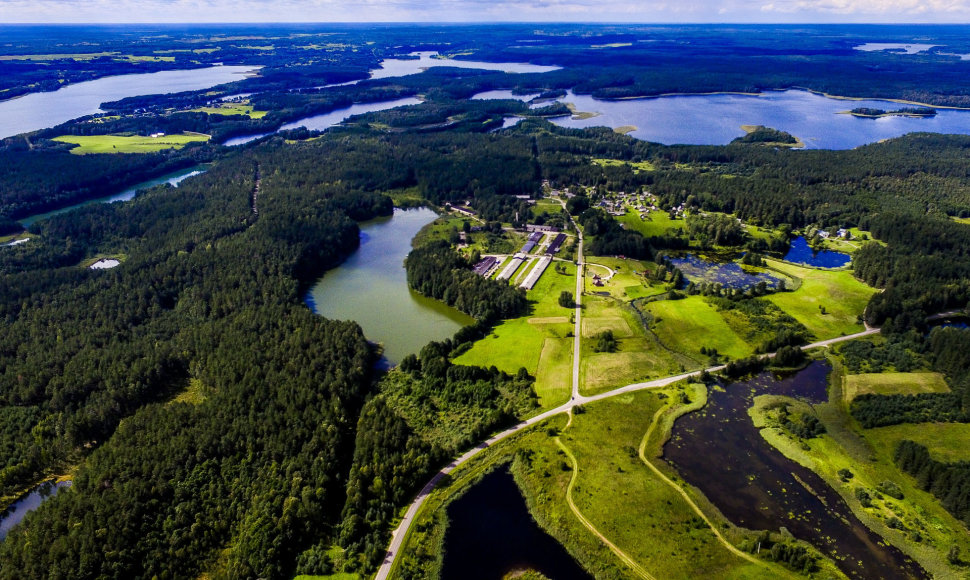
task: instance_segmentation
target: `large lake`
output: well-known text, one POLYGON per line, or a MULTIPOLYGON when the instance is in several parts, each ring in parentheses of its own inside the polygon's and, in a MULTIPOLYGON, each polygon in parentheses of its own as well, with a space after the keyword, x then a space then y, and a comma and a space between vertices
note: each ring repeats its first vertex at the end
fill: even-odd
POLYGON ((526 63, 500 63, 436 57, 437 52, 417 52, 412 54, 418 58, 411 59, 386 59, 381 62, 381 66, 371 72, 370 79, 378 79, 411 75, 420 73, 431 67, 451 67, 505 72, 510 73, 542 73, 558 70, 562 67, 537 65, 526 63))
POLYGON ((163 94, 204 89, 220 84, 241 80, 244 74, 259 67, 247 66, 216 66, 199 69, 113 76, 69 85, 56 91, 35 93, 0 102, 0 139, 24 133, 55 126, 79 117, 100 112, 101 103, 129 97, 152 94, 163 94))
POLYGON ((361 225, 361 243, 359 249, 337 268, 326 273, 307 294, 306 301, 314 312, 331 319, 354 320, 360 325, 368 339, 383 344, 386 363, 397 364, 407 354, 416 353, 430 341, 450 338, 463 326, 474 323, 474 319, 437 301, 424 297, 408 288, 403 263, 411 248, 411 241, 420 230, 438 217, 432 210, 421 208, 406 210, 395 209, 393 217, 375 219, 361 225))
POLYGON ((886 117, 872 119, 838 113, 861 107, 895 110, 908 106, 883 100, 848 100, 832 98, 801 90, 769 91, 759 95, 725 94, 673 96, 612 101, 598 100, 586 95, 569 94, 561 101, 574 104, 577 111, 600 114, 588 119, 561 117, 551 120, 557 125, 576 128, 636 126, 630 135, 639 139, 666 144, 722 145, 746 134, 741 125, 762 125, 787 132, 801 139, 807 148, 822 149, 848 149, 913 132, 970 134, 970 111, 939 109, 937 116, 928 118, 886 117))

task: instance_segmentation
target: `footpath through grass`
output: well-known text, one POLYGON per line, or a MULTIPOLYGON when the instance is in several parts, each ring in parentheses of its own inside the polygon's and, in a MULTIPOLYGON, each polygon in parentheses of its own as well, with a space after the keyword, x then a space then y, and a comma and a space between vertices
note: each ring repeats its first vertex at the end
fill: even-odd
POLYGON ((665 483, 640 461, 637 449, 656 413, 672 396, 676 396, 682 389, 670 389, 665 392, 643 392, 622 396, 585 406, 584 413, 575 415, 571 426, 563 432, 560 438, 576 457, 578 468, 577 482, 573 490, 573 500, 580 511, 602 534, 649 572, 658 578, 763 578, 767 571, 763 566, 746 561, 730 552, 717 539, 711 530, 694 512, 678 492, 665 483))
POLYGON ((183 133, 178 135, 167 135, 156 137, 133 135, 94 135, 90 136, 78 135, 68 135, 56 137, 52 140, 67 143, 72 143, 78 145, 69 151, 73 154, 79 155, 92 154, 133 153, 150 153, 168 149, 180 149, 193 142, 204 142, 210 139, 209 135, 183 133))

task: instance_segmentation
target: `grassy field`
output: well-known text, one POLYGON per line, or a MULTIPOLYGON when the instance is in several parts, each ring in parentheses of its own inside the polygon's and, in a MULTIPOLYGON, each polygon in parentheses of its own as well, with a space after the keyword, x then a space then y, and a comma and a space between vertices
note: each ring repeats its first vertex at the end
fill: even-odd
POLYGON ((641 220, 639 212, 632 210, 628 210, 626 214, 617 218, 620 223, 625 224, 627 228, 638 232, 647 237, 660 236, 674 230, 684 230, 686 227, 686 222, 681 219, 671 219, 669 215, 666 211, 659 210, 650 212, 646 218, 641 220))
POLYGON ((593 394, 632 383, 676 374, 684 369, 698 367, 697 363, 689 358, 668 351, 651 336, 647 334, 632 308, 620 301, 609 298, 587 295, 584 299, 583 338, 581 344, 580 386, 583 394, 593 394), (595 334, 607 329, 613 330, 618 342, 617 352, 594 352, 596 339, 592 338, 595 334))
POLYGON ((966 218, 954 217, 952 217, 953 220, 959 223, 966 224, 970 224, 970 217, 966 218))
MULTIPOLYGON (((946 553, 955 543, 964 554, 970 550, 970 537, 963 524, 951 516, 932 495, 917 488, 914 479, 898 471, 893 460, 893 453, 900 438, 906 437, 922 429, 929 435, 936 427, 908 425, 861 431, 846 414, 841 389, 839 366, 829 379, 832 383, 829 402, 811 407, 793 399, 768 395, 756 397, 754 407, 749 413, 765 439, 788 457, 818 473, 830 486, 840 494, 855 514, 870 528, 919 562, 935 578, 963 578, 963 574, 947 562, 946 553), (775 425, 769 410, 780 402, 789 403, 792 413, 807 412, 817 415, 826 427, 826 435, 806 440, 794 439, 775 425), (878 493, 875 488, 884 481, 893 481, 903 490, 904 500, 899 500, 878 493), (871 507, 863 507, 855 494, 858 488, 865 489, 873 499, 871 507), (897 518, 904 529, 893 529, 887 525, 891 518, 897 518), (846 481, 839 474, 840 470, 848 470, 853 476, 846 481)), ((947 450, 958 453, 970 443, 970 426, 960 425, 962 430, 936 431, 940 435, 950 435, 957 441, 947 450)))
POLYGON ((970 461, 970 425, 959 423, 923 423, 921 424, 905 424, 866 430, 865 436, 882 456, 891 457, 899 440, 911 440, 927 447, 934 459, 944 462, 970 461))
POLYGON ((833 271, 805 268, 775 260, 767 260, 769 265, 787 275, 799 279, 802 283, 795 292, 782 292, 769 295, 767 299, 789 314, 810 330, 818 339, 827 339, 863 331, 865 326, 857 321, 869 300, 876 290, 853 277, 850 271, 833 271))
POLYGON ((747 357, 753 352, 753 347, 744 341, 728 324, 715 307, 711 305, 700 296, 691 296, 681 300, 666 300, 651 302, 645 308, 655 317, 651 329, 663 344, 696 360, 706 362, 707 356, 700 353, 701 348, 716 349, 718 353, 735 359, 747 357))
POLYGON ((167 135, 155 138, 136 135, 106 135, 84 136, 68 135, 56 137, 52 140, 67 143, 72 143, 79 146, 71 149, 71 153, 79 155, 103 153, 149 153, 169 149, 180 149, 191 142, 204 142, 209 140, 210 136, 199 134, 182 134, 178 135, 167 135))
POLYGON ((574 416, 572 425, 561 434, 560 441, 575 457, 577 468, 572 497, 578 509, 598 531, 649 573, 661 578, 761 578, 769 571, 760 566, 742 559, 727 550, 678 493, 642 463, 636 451, 656 412, 672 398, 676 389, 672 389, 661 398, 659 393, 648 392, 626 395, 585 407, 585 412, 574 416))
POLYGON ((843 389, 845 401, 850 402, 857 396, 865 394, 890 395, 894 394, 943 393, 951 391, 940 373, 926 372, 924 373, 875 373, 850 375, 846 376, 843 389))
POLYGON ((587 256, 586 260, 589 265, 586 271, 585 287, 590 292, 609 292, 611 296, 624 300, 629 300, 661 294, 666 291, 665 285, 642 275, 644 272, 651 273, 655 271, 657 266, 650 262, 644 262, 636 260, 607 257, 587 256), (613 276, 600 287, 593 286, 593 275, 608 276, 609 272, 603 268, 608 268, 614 272, 613 276))
POLYGON ((562 290, 574 291, 576 270, 573 264, 565 263, 565 274, 556 273, 554 266, 549 267, 534 288, 527 294, 533 309, 528 315, 503 322, 496 327, 490 335, 476 342, 471 349, 455 359, 454 363, 489 367, 493 365, 509 373, 514 373, 523 366, 536 377, 536 389, 542 408, 552 408, 568 400, 571 389, 572 340, 569 336, 574 328, 570 320, 572 310, 558 306, 558 297, 562 290))
POLYGON ((631 162, 612 159, 597 158, 593 159, 593 163, 602 167, 624 166, 625 165, 632 167, 635 173, 639 173, 641 171, 653 171, 657 168, 650 161, 631 162))
POLYGON ((536 201, 535 205, 532 206, 533 213, 535 216, 544 215, 559 215, 563 210, 562 205, 557 201, 546 199, 541 199, 536 201))
POLYGON ((187 112, 203 112, 209 114, 232 116, 247 116, 253 119, 259 119, 264 117, 269 111, 257 111, 247 102, 241 102, 239 103, 226 103, 214 106, 192 109, 187 112))

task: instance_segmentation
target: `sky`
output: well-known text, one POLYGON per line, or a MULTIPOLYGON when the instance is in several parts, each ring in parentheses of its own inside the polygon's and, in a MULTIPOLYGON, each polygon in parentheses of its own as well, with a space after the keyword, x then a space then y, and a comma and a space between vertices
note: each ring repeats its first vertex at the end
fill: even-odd
POLYGON ((166 23, 181 22, 575 22, 662 23, 727 22, 828 23, 970 23, 970 0, 529 0, 170 0, 0 0, 0 23, 77 23, 110 22, 166 23))

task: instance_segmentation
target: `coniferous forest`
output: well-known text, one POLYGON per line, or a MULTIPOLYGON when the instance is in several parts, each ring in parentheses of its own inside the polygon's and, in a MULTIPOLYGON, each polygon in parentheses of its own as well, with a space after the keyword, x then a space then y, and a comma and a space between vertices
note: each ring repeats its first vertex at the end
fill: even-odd
MULTIPOLYGON (((854 254, 854 275, 878 289, 862 316, 886 337, 881 345, 843 347, 848 366, 859 359, 900 370, 919 361, 944 374, 952 393, 856 397, 851 414, 865 427, 929 421, 970 422, 970 353, 962 330, 928 328, 926 317, 970 303, 970 226, 953 219, 970 216, 970 137, 921 133, 845 151, 800 151, 748 146, 661 146, 602 129, 562 129, 543 117, 565 113, 556 103, 533 109, 518 101, 470 101, 466 97, 492 88, 560 94, 565 88, 610 98, 673 90, 738 90, 787 87, 805 79, 820 90, 836 87, 964 105, 963 78, 932 63, 907 83, 880 69, 865 87, 855 74, 869 66, 865 55, 838 69, 815 64, 796 76, 785 59, 766 57, 764 69, 723 76, 719 71, 746 61, 739 53, 713 59, 707 48, 684 52, 666 67, 604 65, 568 42, 535 63, 565 65, 547 75, 448 70, 324 89, 319 85, 362 80, 380 59, 427 47, 410 32, 394 29, 370 52, 336 48, 332 61, 311 62, 281 37, 279 51, 258 57, 264 72, 250 83, 253 106, 272 110, 261 120, 168 109, 202 106, 210 99, 206 92, 138 97, 104 105, 114 119, 90 119, 0 142, 0 235, 18 231, 17 218, 100 196, 176 169, 207 163, 207 171, 174 187, 158 186, 126 203, 93 205, 31 224, 30 243, 0 248, 0 496, 14 497, 51 475, 75 470, 73 489, 48 500, 0 543, 0 578, 280 578, 333 572, 332 546, 346 549, 345 570, 372 573, 383 557, 393 520, 431 474, 458 454, 536 410, 535 376, 453 364, 452 359, 503 320, 529 313, 525 292, 476 275, 446 241, 414 248, 406 263, 409 287, 473 316, 476 323, 403 359, 393 371, 377 369, 378 351, 355 323, 316 317, 302 300, 311 282, 358 249, 361 221, 392 214, 395 198, 440 206, 470 203, 486 225, 527 221, 533 210, 520 196, 538 198, 547 187, 653 193, 659 206, 731 214, 749 224, 775 228, 862 228, 878 240, 854 254), (143 132, 159 127, 153 119, 164 119, 164 130, 208 132, 213 142, 151 154, 74 155, 52 136, 143 132), (229 136, 274 130, 287 121, 346 105, 421 94, 423 104, 356 117, 324 133, 300 130, 268 136, 242 148, 217 145, 229 136), (99 256, 117 256, 123 263, 110 271, 80 267, 99 256), (526 117, 512 128, 500 129, 509 114, 526 117)), ((686 246, 683 235, 642 236, 578 195, 567 206, 591 238, 590 252, 649 260, 686 246)), ((937 462, 916 444, 901 446, 896 461, 966 522, 968 467, 937 462)), ((734 218, 691 218, 686 228, 706 246, 742 243, 746 237, 734 218)), ((797 365, 808 331, 794 319, 775 316, 777 333, 757 350, 784 349, 783 361, 797 365)), ((523 30, 517 27, 476 43, 480 59, 515 60, 522 55, 508 46, 523 30)), ((124 62, 65 63, 64 79, 87 79, 129 70, 124 62)), ((19 84, 0 74, 0 87, 18 95, 32 82, 55 87, 51 71, 24 63, 19 84)), ((766 302, 712 297, 712 304, 768 319, 766 302)), ((778 257, 787 240, 747 241, 751 250, 778 257)), ((815 566, 807 554, 779 544, 773 557, 815 566)), ((738 377, 760 369, 765 361, 739 359, 727 369, 738 377)), ((228 47, 219 58, 231 63, 252 53, 228 47)), ((623 43, 627 36, 612 32, 605 39, 623 43)), ((618 349, 611 333, 602 349, 618 349)), ((0 60, 0 72, 21 66, 0 60)))

